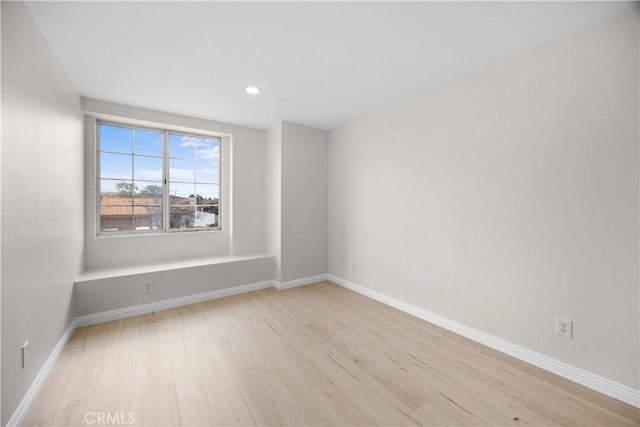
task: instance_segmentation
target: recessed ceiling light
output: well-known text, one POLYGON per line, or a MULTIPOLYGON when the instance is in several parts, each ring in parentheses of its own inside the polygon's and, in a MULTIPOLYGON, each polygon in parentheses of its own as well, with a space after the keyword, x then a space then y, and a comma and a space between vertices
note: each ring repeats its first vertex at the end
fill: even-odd
POLYGON ((247 88, 246 86, 246 92, 253 95, 258 94, 260 93, 260 89, 256 87, 252 86, 248 86, 247 88))

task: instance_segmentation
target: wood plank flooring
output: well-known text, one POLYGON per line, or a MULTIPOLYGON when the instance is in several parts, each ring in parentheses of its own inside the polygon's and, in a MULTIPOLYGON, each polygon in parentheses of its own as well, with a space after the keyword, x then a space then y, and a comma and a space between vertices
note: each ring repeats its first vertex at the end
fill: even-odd
POLYGON ((639 426, 639 410, 328 282, 282 291, 270 289, 77 329, 24 421, 24 425, 343 425, 453 425, 457 426, 548 425, 639 426))

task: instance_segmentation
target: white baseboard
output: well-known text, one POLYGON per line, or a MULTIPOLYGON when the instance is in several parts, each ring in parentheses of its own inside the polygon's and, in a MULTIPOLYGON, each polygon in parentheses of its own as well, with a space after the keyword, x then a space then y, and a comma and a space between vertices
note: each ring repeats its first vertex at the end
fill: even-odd
POLYGON ((640 407, 640 390, 630 387, 560 361, 509 342, 417 307, 335 276, 328 273, 327 279, 346 288, 436 325, 514 357, 599 392, 637 407, 640 407))
POLYGON ((187 296, 141 305, 94 314, 74 318, 61 337, 20 403, 7 423, 6 427, 19 427, 23 419, 45 381, 50 374, 56 362, 62 353, 69 339, 76 328, 134 316, 205 301, 277 286, 274 280, 268 280, 214 291, 187 296))
POLYGON ((192 295, 135 306, 82 316, 73 319, 61 337, 20 403, 7 423, 6 427, 20 426, 22 420, 64 349, 73 332, 77 328, 163 310, 234 295, 240 294, 271 287, 282 290, 326 280, 327 274, 320 275, 297 279, 281 283, 274 280, 270 280, 243 285, 192 295))
POLYGON ((7 424, 7 427, 19 426, 22 420, 64 349, 75 328, 148 313, 272 287, 282 290, 328 280, 366 296, 495 349, 602 393, 640 408, 640 391, 527 349, 474 329, 385 295, 329 274, 322 274, 285 282, 278 282, 271 280, 244 285, 142 305, 79 317, 72 321, 61 337, 7 424))
POLYGON ((59 340, 39 372, 11 417, 7 422, 6 427, 20 426, 24 417, 44 383, 48 377, 56 362, 62 353, 65 347, 76 327, 75 319, 73 319, 59 340))
POLYGON ((280 290, 284 290, 300 286, 302 286, 322 281, 328 280, 328 274, 319 274, 321 275, 311 276, 307 277, 293 280, 284 282, 276 282, 274 286, 275 287, 280 290))
POLYGON ((279 282, 272 280, 237 286, 198 294, 185 296, 151 303, 82 316, 75 319, 77 327, 87 326, 105 322, 173 308, 210 300, 239 294, 272 287, 274 287, 279 290, 284 290, 317 282, 327 280, 327 274, 320 275, 297 279, 285 282, 279 282))
POLYGON ((272 287, 275 285, 272 279, 267 281, 259 282, 227 288, 198 294, 191 295, 135 306, 82 316, 76 318, 76 327, 82 327, 110 321, 168 309, 239 294, 272 287))

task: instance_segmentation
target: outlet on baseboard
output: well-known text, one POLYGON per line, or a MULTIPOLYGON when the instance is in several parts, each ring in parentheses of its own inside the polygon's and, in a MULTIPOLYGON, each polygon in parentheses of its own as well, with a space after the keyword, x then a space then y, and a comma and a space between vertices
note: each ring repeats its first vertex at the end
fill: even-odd
POLYGON ((153 291, 153 282, 151 281, 146 281, 145 283, 144 281, 143 291, 144 293, 148 293, 153 291))
POLYGON ((572 320, 560 317, 556 317, 556 325, 555 330, 556 334, 569 338, 572 338, 573 322, 572 320))

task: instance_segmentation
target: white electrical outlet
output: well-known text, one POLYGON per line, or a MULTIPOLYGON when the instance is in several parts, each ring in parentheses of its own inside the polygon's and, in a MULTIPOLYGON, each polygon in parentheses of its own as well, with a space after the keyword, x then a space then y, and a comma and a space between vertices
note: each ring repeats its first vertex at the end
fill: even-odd
POLYGON ((556 317, 556 325, 555 330, 556 334, 569 338, 572 338, 573 332, 573 322, 572 320, 560 317, 556 317))
POLYGON ((144 281, 143 291, 144 293, 148 293, 153 291, 153 282, 151 281, 146 281, 145 283, 144 281))
POLYGON ((351 268, 352 272, 356 272, 357 268, 357 264, 355 262, 351 264, 351 268))
POLYGON ((26 365, 27 347, 29 345, 29 341, 28 340, 22 345, 21 350, 21 369, 24 369, 26 365))

